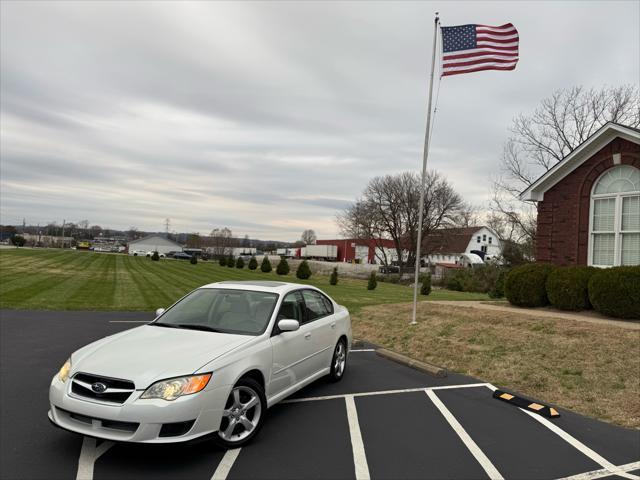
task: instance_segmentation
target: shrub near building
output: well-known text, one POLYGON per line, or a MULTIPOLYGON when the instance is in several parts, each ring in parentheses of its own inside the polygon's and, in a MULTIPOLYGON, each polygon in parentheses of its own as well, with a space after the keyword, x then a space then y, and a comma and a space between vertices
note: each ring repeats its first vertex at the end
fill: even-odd
POLYGON ((589 281, 592 275, 598 271, 596 267, 578 266, 558 267, 548 275, 546 282, 546 288, 547 296, 551 305, 559 309, 577 311, 591 308, 591 304, 589 300, 588 287, 589 281))
POLYGON ((547 264, 532 263, 519 266, 511 270, 506 278, 505 287, 505 295, 510 303, 522 307, 539 307, 548 305, 549 302, 546 291, 546 283, 548 275, 557 267, 547 264))
POLYGON ((640 319, 640 266, 629 266, 627 267, 617 267, 601 269, 592 275, 588 284, 589 299, 595 310, 605 315, 628 319, 640 319))
POLYGON ((258 264, 256 259, 253 255, 249 261, 248 266, 249 270, 255 270, 258 268, 258 264))

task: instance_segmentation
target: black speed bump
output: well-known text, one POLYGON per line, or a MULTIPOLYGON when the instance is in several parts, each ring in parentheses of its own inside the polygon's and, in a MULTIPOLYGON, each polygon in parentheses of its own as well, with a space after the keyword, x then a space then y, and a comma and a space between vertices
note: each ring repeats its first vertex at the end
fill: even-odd
POLYGON ((498 389, 493 392, 493 397, 513 405, 539 414, 549 418, 556 418, 560 416, 559 412, 555 408, 532 401, 523 397, 520 397, 498 389))

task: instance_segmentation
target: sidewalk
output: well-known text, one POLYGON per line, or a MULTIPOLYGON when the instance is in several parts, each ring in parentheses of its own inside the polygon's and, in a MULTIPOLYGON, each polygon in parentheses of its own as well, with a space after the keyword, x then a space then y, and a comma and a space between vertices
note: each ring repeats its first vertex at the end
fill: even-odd
POLYGON ((572 312, 558 310, 549 307, 539 308, 526 308, 516 307, 509 304, 499 305, 485 301, 440 301, 430 301, 428 303, 448 306, 507 312, 514 312, 537 317, 573 320, 603 325, 607 325, 615 327, 640 331, 640 320, 618 320, 603 316, 594 311, 572 312))

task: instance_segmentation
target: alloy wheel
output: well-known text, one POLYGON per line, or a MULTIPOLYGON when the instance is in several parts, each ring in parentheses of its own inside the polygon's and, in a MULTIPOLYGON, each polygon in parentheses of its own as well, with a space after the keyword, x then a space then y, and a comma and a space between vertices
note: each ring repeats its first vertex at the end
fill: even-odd
POLYGON ((342 341, 337 344, 336 349, 334 353, 333 365, 333 369, 336 377, 341 377, 344 372, 346 364, 346 349, 342 341))
POLYGON ((230 394, 223 412, 222 424, 218 433, 221 438, 229 443, 239 442, 250 436, 259 424, 262 413, 262 406, 258 393, 248 386, 240 385, 233 388, 230 394))

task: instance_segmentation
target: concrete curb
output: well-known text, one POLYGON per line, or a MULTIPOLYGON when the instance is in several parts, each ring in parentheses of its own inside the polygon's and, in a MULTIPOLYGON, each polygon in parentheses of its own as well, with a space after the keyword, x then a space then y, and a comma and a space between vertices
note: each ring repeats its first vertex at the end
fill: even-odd
POLYGON ((440 367, 416 360, 401 354, 382 348, 376 349, 376 354, 396 362, 439 378, 443 378, 447 376, 447 372, 445 368, 440 367))

